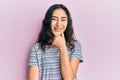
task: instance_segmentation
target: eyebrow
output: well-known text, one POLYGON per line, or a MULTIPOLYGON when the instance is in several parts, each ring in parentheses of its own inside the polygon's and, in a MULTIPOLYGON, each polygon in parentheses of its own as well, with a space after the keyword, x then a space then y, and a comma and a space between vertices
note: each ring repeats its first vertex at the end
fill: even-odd
MULTIPOLYGON (((53 16, 51 17, 58 18, 57 16, 53 16)), ((60 17, 63 18, 68 18, 66 17, 60 17)))

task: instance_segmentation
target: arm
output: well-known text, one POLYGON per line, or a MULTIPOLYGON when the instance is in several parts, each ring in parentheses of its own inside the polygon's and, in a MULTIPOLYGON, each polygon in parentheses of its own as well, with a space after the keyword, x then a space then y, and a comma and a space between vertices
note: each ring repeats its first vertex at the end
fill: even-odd
POLYGON ((60 49, 60 53, 61 63, 61 67, 62 75, 64 80, 74 80, 76 76, 77 71, 79 64, 79 59, 75 58, 73 58, 69 60, 67 52, 66 46, 61 46, 60 49))
POLYGON ((31 47, 29 58, 28 65, 28 80, 39 80, 39 70, 38 63, 37 54, 37 50, 36 46, 37 46, 39 45, 35 44, 31 47))
POLYGON ((53 43, 53 45, 55 45, 59 48, 60 52, 61 67, 61 69, 62 75, 64 80, 74 80, 76 76, 77 71, 79 63, 80 60, 77 58, 73 58, 69 60, 68 56, 67 52, 68 53, 67 51, 66 44, 63 32, 61 36, 59 36, 55 37, 53 43))
POLYGON ((28 76, 28 80, 39 80, 39 73, 38 66, 30 66, 29 69, 28 76))

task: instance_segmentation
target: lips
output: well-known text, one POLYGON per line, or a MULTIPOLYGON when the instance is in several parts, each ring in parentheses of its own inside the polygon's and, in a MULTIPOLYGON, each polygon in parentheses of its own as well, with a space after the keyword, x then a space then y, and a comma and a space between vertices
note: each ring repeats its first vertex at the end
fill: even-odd
POLYGON ((54 31, 60 32, 62 29, 63 28, 54 28, 54 31))

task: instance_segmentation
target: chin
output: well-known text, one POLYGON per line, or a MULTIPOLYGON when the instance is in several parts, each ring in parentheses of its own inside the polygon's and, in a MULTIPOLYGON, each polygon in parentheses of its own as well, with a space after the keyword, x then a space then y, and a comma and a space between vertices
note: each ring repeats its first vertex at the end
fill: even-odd
POLYGON ((62 34, 60 33, 54 33, 54 36, 60 36, 62 34))

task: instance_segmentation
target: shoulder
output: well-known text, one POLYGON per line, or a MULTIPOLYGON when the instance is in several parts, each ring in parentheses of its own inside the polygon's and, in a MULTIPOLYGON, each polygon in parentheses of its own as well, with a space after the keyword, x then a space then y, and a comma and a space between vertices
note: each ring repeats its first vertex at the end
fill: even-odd
POLYGON ((36 50, 40 49, 39 43, 34 43, 32 46, 33 51, 34 50, 36 50))
POLYGON ((74 43, 75 46, 81 46, 80 42, 77 40, 75 40, 74 43))

